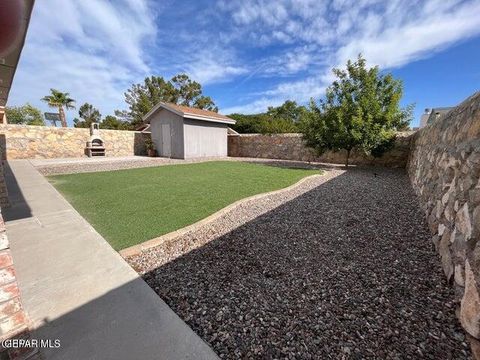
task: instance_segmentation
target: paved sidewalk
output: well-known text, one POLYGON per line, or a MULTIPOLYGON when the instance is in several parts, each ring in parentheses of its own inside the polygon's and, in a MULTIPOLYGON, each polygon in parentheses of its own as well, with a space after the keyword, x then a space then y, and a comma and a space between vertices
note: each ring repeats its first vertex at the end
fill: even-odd
POLYGON ((41 349, 44 359, 216 359, 216 355, 150 288, 124 261, 108 244, 35 169, 28 160, 14 160, 5 168, 11 208, 3 210, 24 306, 33 324, 35 338, 61 340, 61 348, 41 349))

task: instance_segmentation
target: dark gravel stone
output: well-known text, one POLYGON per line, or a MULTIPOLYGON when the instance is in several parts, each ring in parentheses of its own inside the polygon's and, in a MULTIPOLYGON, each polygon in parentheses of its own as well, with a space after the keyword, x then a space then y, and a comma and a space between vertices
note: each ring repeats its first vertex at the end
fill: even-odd
MULTIPOLYGON (((453 288, 448 285, 432 245, 425 221, 407 177, 402 170, 372 169, 353 169, 346 172, 330 171, 330 179, 310 188, 302 194, 220 236, 213 231, 202 230, 198 237, 209 235, 209 241, 195 249, 183 249, 183 255, 169 262, 154 260, 162 251, 152 249, 128 261, 142 274, 147 282, 222 358, 353 359, 373 358, 384 359, 462 359, 471 357, 464 334, 456 318, 453 288)), ((250 208, 246 206, 237 211, 241 218, 250 208)))

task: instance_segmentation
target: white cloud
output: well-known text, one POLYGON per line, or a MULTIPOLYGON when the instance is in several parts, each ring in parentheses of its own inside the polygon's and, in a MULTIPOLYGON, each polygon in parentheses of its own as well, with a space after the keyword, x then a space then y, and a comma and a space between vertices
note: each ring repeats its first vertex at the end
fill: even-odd
POLYGON ((269 2, 265 1, 244 1, 241 6, 237 7, 237 11, 233 12, 233 20, 237 23, 243 25, 250 24, 258 20, 260 20, 266 24, 272 26, 277 26, 282 24, 288 17, 288 12, 284 4, 280 1, 269 2))
POLYGON ((191 78, 199 82, 203 85, 207 85, 213 83, 225 82, 236 76, 247 73, 248 71, 246 67, 237 65, 235 63, 232 59, 233 55, 226 49, 207 49, 209 50, 188 51, 184 56, 183 60, 178 64, 180 71, 187 73, 191 78))
POLYGON ((220 111, 221 113, 226 114, 240 113, 249 114, 258 113, 266 111, 269 106, 280 106, 284 101, 280 98, 273 99, 269 97, 264 97, 259 99, 258 99, 245 105, 241 105, 229 107, 221 108, 220 111))
MULTIPOLYGON (((413 19, 399 9, 389 16, 394 17, 403 17, 406 22, 394 27, 387 27, 382 31, 378 25, 372 26, 369 22, 369 27, 358 36, 339 48, 337 52, 337 63, 341 65, 361 52, 368 60, 372 64, 378 65, 382 68, 391 68, 400 66, 427 56, 429 52, 434 52, 440 50, 454 42, 472 37, 480 33, 480 2, 471 2, 453 7, 440 6, 437 11, 431 12, 432 4, 438 1, 426 2, 425 8, 413 19)), ((373 21, 378 21, 378 17, 373 21)))
MULTIPOLYGON (((248 34, 268 34, 269 41, 282 42, 272 36, 280 27, 293 42, 314 45, 319 53, 311 52, 294 56, 288 51, 279 59, 270 60, 271 67, 265 65, 266 72, 281 66, 281 70, 276 70, 279 74, 286 73, 292 74, 307 69, 309 74, 294 81, 284 81, 259 93, 261 100, 236 106, 234 110, 238 112, 264 111, 270 102, 278 103, 280 99, 290 99, 305 103, 310 97, 320 97, 332 80, 331 69, 345 64, 348 59, 354 59, 361 52, 371 65, 378 65, 383 69, 395 68, 429 56, 457 42, 478 35, 480 31, 480 1, 438 0, 425 1, 422 5, 397 0, 386 2, 378 0, 335 0, 327 7, 324 2, 302 1, 302 5, 285 0, 279 1, 277 6, 281 6, 287 9, 290 16, 282 22, 272 22, 259 7, 264 2, 251 0, 246 2, 230 2, 229 11, 240 11, 244 7, 257 8, 256 16, 248 17, 250 26, 243 30, 248 34)), ((232 19, 238 21, 233 14, 232 19)))
POLYGON ((331 68, 341 66, 362 52, 371 65, 378 65, 384 69, 398 67, 429 56, 458 42, 480 34, 480 0, 428 0, 421 2, 407 2, 403 0, 335 0, 329 1, 307 0, 219 0, 216 5, 205 8, 196 2, 178 4, 148 0, 88 1, 41 0, 36 2, 27 39, 9 100, 10 105, 30 102, 47 110, 39 100, 53 87, 70 93, 80 103, 89 102, 99 107, 104 116, 124 106, 123 92, 133 83, 140 82, 147 75, 169 76, 184 71, 204 86, 229 82, 230 92, 219 102, 234 104, 222 110, 226 112, 258 112, 289 99, 304 103, 311 97, 320 97, 332 79, 331 68))
POLYGON ((312 63, 316 61, 316 57, 314 54, 317 50, 305 46, 292 49, 280 56, 276 56, 268 58, 261 62, 262 71, 265 75, 272 76, 286 76, 303 71, 309 68, 312 63))
MULTIPOLYGON (((26 41, 8 103, 14 105, 29 102, 47 110, 46 105, 40 102, 40 98, 48 94, 51 87, 70 93, 79 106, 84 102, 89 102, 100 108, 102 114, 107 115, 115 109, 124 107, 123 93, 132 83, 140 80, 150 72, 147 55, 144 50, 144 44, 154 40, 156 32, 155 15, 146 0, 124 0, 113 3, 97 0, 79 1, 44 0, 36 2, 26 41)), ((75 116, 77 112, 69 114, 69 121, 75 116)))

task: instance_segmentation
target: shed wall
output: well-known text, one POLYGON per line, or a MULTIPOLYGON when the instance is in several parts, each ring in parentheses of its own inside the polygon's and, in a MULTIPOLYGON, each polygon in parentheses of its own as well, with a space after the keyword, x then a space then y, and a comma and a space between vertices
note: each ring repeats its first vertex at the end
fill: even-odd
POLYGON ((157 150, 158 156, 169 156, 164 152, 165 150, 163 144, 165 137, 170 137, 170 146, 171 150, 170 157, 184 159, 184 142, 183 119, 181 116, 164 109, 159 109, 152 117, 150 121, 152 140, 157 150), (162 125, 167 124, 170 126, 170 135, 166 134, 162 135, 162 125))
POLYGON ((227 124, 216 123, 198 120, 184 118, 185 158, 208 157, 227 157, 227 124))

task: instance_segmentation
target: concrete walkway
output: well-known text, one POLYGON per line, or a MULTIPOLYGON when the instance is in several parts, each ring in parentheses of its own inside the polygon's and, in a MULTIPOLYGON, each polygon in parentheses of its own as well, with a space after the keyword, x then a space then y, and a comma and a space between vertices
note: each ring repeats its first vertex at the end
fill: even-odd
POLYGON ((35 328, 33 337, 43 339, 61 339, 61 348, 40 349, 45 359, 216 359, 216 355, 149 287, 108 244, 35 169, 28 160, 10 161, 6 169, 7 184, 12 207, 3 210, 24 306, 35 328))

